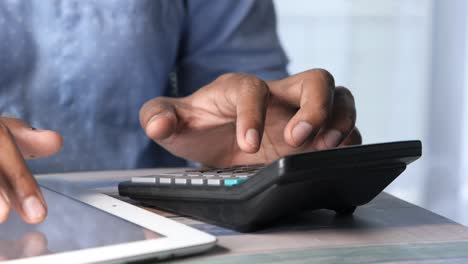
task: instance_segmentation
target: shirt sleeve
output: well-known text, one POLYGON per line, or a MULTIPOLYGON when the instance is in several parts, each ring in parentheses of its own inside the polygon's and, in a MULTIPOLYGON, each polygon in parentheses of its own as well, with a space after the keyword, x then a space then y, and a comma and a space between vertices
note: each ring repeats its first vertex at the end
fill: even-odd
POLYGON ((221 74, 229 72, 242 72, 255 75, 264 80, 269 80, 283 78, 288 75, 286 68, 288 60, 280 44, 276 29, 276 19, 274 7, 271 0, 226 0, 222 1, 200 0, 187 0, 186 5, 186 22, 185 29, 180 42, 180 52, 176 70, 178 93, 184 96, 189 94, 212 81, 221 74))

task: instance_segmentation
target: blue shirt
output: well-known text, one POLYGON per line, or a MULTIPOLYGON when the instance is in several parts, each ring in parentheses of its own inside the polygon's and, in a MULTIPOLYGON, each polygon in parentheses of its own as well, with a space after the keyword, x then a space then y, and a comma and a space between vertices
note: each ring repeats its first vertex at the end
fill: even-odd
POLYGON ((226 72, 247 72, 268 80, 285 77, 287 60, 278 40, 273 4, 270 0, 205 1, 201 0, 64 0, 60 1, 42 0, 0 1, 0 114, 21 118, 35 127, 55 130, 64 136, 64 146, 60 153, 50 158, 28 162, 34 173, 86 170, 119 169, 166 166, 184 166, 185 161, 171 155, 147 138, 139 123, 138 112, 144 102, 158 96, 186 96, 215 79, 219 75, 226 72))

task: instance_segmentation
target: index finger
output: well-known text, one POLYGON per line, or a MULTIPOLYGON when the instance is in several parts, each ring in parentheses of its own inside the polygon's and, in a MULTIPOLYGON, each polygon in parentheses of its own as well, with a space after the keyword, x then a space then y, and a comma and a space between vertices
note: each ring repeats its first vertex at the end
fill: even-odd
POLYGON ((270 88, 271 94, 279 98, 293 106, 300 107, 311 97, 309 96, 304 96, 308 89, 315 91, 317 103, 324 101, 324 100, 331 104, 335 82, 333 76, 327 71, 323 69, 314 69, 293 75, 281 80, 269 81, 267 83, 270 88))
POLYGON ((282 101, 299 108, 297 112, 289 121, 284 130, 284 138, 287 143, 292 146, 299 147, 308 139, 313 137, 321 128, 329 117, 333 102, 333 95, 335 86, 333 76, 325 70, 318 69, 301 73, 282 80, 276 81, 270 83, 271 93, 282 101))
POLYGON ((40 223, 45 217, 47 213, 45 202, 36 182, 28 168, 16 144, 14 139, 7 126, 0 122, 0 140, 2 148, 0 151, 0 175, 3 183, 0 191, 6 193, 10 205, 14 207, 22 218, 26 223, 35 224, 40 223))

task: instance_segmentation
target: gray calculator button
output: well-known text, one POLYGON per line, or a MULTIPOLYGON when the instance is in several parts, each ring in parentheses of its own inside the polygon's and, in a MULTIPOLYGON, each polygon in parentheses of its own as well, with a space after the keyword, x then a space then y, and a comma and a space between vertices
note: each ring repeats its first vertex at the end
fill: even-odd
POLYGON ((207 185, 218 186, 220 186, 222 184, 222 180, 220 179, 208 179, 207 181, 207 185))
POLYGON ((172 179, 170 178, 159 178, 159 183, 162 184, 170 184, 172 183, 172 179))
POLYGON ((156 178, 152 177, 132 177, 131 182, 134 183, 156 183, 156 178))
POLYGON ((175 184, 180 185, 186 185, 187 183, 187 179, 182 178, 178 179, 176 177, 175 182, 175 184))
POLYGON ((198 173, 187 173, 187 176, 190 177, 198 177, 202 174, 198 173))
POLYGON ((220 173, 216 176, 223 178, 229 178, 233 176, 233 174, 229 173, 220 173))
POLYGON ((190 183, 193 185, 203 185, 203 179, 190 179, 190 183))

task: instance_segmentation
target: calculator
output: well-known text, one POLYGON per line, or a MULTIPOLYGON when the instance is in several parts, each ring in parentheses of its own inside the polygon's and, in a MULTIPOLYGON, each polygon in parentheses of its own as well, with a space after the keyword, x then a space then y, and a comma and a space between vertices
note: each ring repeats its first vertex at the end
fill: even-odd
POLYGON ((129 181, 119 183, 119 194, 150 206, 188 216, 221 226, 243 232, 250 232, 275 224, 278 219, 307 210, 322 209, 334 210, 340 216, 352 215, 356 208, 369 202, 381 192, 397 177, 405 170, 406 166, 421 156, 422 146, 420 140, 405 141, 344 147, 289 155, 267 164, 241 165, 223 168, 193 168, 150 175, 135 176, 129 181))

